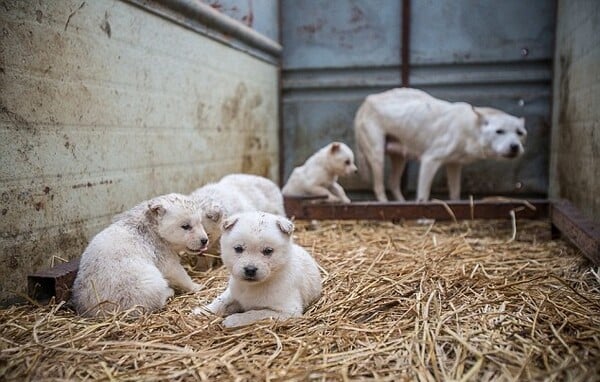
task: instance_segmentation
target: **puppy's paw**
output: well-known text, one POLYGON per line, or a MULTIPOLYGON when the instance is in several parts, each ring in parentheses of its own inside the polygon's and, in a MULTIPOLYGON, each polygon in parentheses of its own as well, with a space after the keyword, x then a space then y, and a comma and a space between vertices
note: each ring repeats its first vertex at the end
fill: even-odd
POLYGON ((207 316, 211 316, 212 314, 212 313, 206 306, 202 307, 199 306, 193 309, 192 310, 192 315, 207 316))
POLYGON ((203 289, 203 285, 198 283, 193 283, 190 289, 190 292, 197 292, 203 289))
POLYGON ((351 200, 347 197, 343 197, 342 200, 343 203, 351 203, 351 200))
POLYGON ((223 325, 228 328, 231 328, 243 326, 248 324, 250 323, 246 321, 242 315, 238 314, 234 314, 227 316, 223 321, 223 325))

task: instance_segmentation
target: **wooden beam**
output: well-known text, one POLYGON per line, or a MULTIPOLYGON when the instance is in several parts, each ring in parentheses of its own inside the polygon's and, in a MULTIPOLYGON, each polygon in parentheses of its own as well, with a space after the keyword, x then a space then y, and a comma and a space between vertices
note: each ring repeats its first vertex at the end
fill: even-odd
POLYGON ((600 227, 584 216, 579 211, 573 204, 566 200, 562 199, 553 201, 550 215, 554 233, 559 233, 573 243, 576 247, 580 249, 583 255, 593 262, 596 266, 600 266, 600 227))

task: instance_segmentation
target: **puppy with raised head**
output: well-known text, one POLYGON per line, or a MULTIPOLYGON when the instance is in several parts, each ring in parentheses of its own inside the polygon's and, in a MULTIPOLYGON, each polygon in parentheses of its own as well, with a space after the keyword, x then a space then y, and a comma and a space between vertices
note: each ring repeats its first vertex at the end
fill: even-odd
POLYGON ((287 182, 282 189, 283 196, 327 196, 326 202, 337 202, 350 203, 350 199, 347 196, 343 188, 337 181, 339 176, 346 176, 356 172, 357 168, 354 162, 354 155, 351 149, 343 143, 337 142, 333 142, 318 151, 314 154, 301 166, 295 168, 292 172, 287 182))
POLYGON ((221 240, 221 256, 230 276, 228 285, 225 291, 206 307, 194 309, 194 313, 199 314, 205 309, 217 315, 226 316, 223 323, 226 327, 243 326, 265 318, 283 319, 301 316, 308 305, 317 299, 321 293, 321 278, 317 264, 310 254, 301 247, 293 243, 292 234, 294 228, 293 223, 286 218, 262 212, 248 212, 232 216, 224 222, 221 240))
MULTIPOLYGON (((209 183, 191 193, 190 197, 202 206, 205 214, 204 226, 211 241, 207 253, 214 254, 219 253, 219 243, 222 226, 222 221, 233 214, 250 211, 262 211, 278 215, 285 216, 283 197, 280 189, 273 181, 260 176, 245 174, 230 174, 215 183, 209 183)), ((204 257, 199 257, 195 269, 206 270, 213 264, 212 258, 204 257)))
POLYGON ((175 288, 185 291, 198 291, 202 286, 192 280, 180 263, 179 253, 186 252, 199 255, 207 249, 208 238, 202 224, 203 212, 198 204, 184 195, 176 194, 168 194, 143 202, 128 211, 116 216, 113 223, 95 236, 85 250, 81 258, 77 275, 73 285, 73 294, 72 301, 78 313, 85 316, 92 316, 135 308, 132 316, 162 308, 169 297, 173 296, 175 288))
POLYGON ((485 107, 474 107, 468 103, 460 102, 453 103, 438 99, 420 90, 408 88, 398 88, 377 94, 369 95, 357 111, 354 123, 359 171, 365 180, 371 172, 374 192, 378 201, 387 201, 383 178, 385 153, 389 154, 391 161, 389 187, 396 200, 405 201, 400 189, 400 181, 407 159, 419 159, 420 163, 417 192, 417 200, 426 202, 429 198, 433 176, 442 165, 446 166, 450 199, 459 199, 461 170, 462 165, 481 159, 496 158, 515 158, 522 154, 527 133, 524 126, 524 119, 513 116, 496 109, 485 107))

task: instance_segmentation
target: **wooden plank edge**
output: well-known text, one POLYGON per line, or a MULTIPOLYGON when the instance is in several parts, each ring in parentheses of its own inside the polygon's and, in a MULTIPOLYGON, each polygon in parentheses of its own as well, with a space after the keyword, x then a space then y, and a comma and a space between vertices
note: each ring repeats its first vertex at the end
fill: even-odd
POLYGON ((600 227, 591 220, 587 218, 569 201, 562 199, 558 199, 551 202, 551 210, 550 215, 553 232, 553 236, 557 236, 558 233, 566 238, 578 248, 586 258, 593 262, 596 266, 600 266, 600 227))

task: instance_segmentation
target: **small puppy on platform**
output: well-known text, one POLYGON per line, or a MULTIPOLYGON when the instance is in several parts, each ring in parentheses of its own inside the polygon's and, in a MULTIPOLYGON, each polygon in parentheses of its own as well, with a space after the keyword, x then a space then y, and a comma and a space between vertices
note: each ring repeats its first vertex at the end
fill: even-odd
POLYGON ((166 300, 174 294, 173 287, 186 291, 198 291, 202 286, 192 280, 180 263, 179 252, 186 252, 198 255, 207 249, 208 238, 202 224, 203 212, 198 204, 184 195, 168 194, 141 203, 130 210, 115 217, 112 224, 95 236, 91 241, 81 257, 78 272, 73 285, 73 294, 72 301, 78 313, 85 316, 104 315, 108 313, 136 308, 130 315, 134 317, 141 313, 156 310, 164 307, 166 300))
POLYGON ((527 133, 524 126, 524 120, 495 109, 486 107, 474 107, 468 103, 460 102, 451 103, 434 97, 420 90, 408 88, 397 88, 382 93, 369 95, 357 111, 354 123, 359 171, 365 180, 371 172, 374 192, 378 201, 387 201, 384 185, 384 160, 386 152, 390 157, 391 163, 389 187, 396 200, 405 201, 400 189, 400 181, 407 159, 420 159, 420 165, 417 192, 417 201, 425 201, 429 200, 432 181, 441 164, 446 166, 450 199, 459 199, 461 170, 462 165, 481 159, 494 158, 515 158, 524 152, 523 146, 527 133))
POLYGON ((293 243, 291 236, 294 228, 293 223, 286 218, 262 212, 249 212, 234 215, 223 223, 223 233, 221 237, 221 255, 224 263, 230 274, 229 283, 225 291, 205 308, 198 307, 193 310, 193 314, 201 314, 206 311, 226 317, 223 322, 224 326, 229 327, 243 326, 266 318, 281 319, 301 316, 308 305, 317 299, 321 293, 321 278, 317 264, 310 254, 301 247, 293 243))
POLYGON ((337 181, 339 176, 346 176, 356 172, 357 168, 354 162, 354 155, 351 149, 343 143, 337 142, 333 142, 318 151, 314 154, 301 166, 295 168, 292 172, 287 182, 282 189, 283 196, 327 196, 326 202, 337 202, 350 203, 350 201, 341 185, 337 181))
POLYGON ((264 177, 247 174, 231 174, 221 178, 218 182, 207 184, 191 193, 190 197, 202 206, 206 215, 204 223, 210 242, 206 256, 199 256, 195 267, 198 270, 205 270, 211 267, 218 259, 208 256, 219 254, 219 244, 223 221, 228 217, 237 213, 252 211, 262 211, 278 215, 285 216, 283 196, 278 186, 272 181, 264 177))

